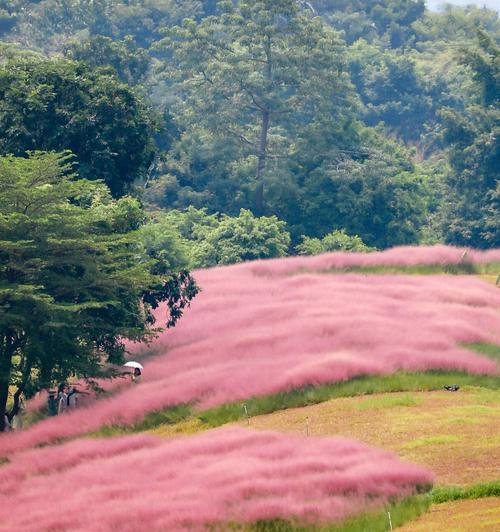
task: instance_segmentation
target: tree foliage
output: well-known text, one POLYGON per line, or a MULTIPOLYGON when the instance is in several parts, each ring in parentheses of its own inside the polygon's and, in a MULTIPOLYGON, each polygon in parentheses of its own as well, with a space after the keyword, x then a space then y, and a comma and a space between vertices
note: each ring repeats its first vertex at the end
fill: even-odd
POLYGON ((324 253, 336 251, 363 252, 373 251, 376 248, 371 248, 364 243, 360 237, 356 235, 352 236, 348 234, 343 230, 335 230, 325 235, 322 239, 316 238, 312 238, 304 236, 302 242, 296 246, 297 252, 301 255, 318 255, 324 253))
POLYGON ((450 158, 451 170, 446 177, 447 193, 443 219, 446 240, 451 243, 482 248, 500 246, 500 53, 500 49, 486 33, 478 32, 478 45, 475 49, 462 51, 461 61, 471 69, 479 90, 478 102, 470 106, 462 114, 450 109, 442 111, 445 124, 445 141, 450 145, 450 158))
POLYGON ((345 32, 347 41, 351 44, 361 37, 369 41, 380 40, 393 48, 410 45, 414 40, 416 35, 411 25, 423 16, 425 9, 425 0, 313 0, 310 4, 325 16, 334 27, 341 29, 345 32))
POLYGON ((20 57, 0 67, 0 154, 21 156, 29 150, 71 150, 76 156, 79 166, 78 172, 82 178, 104 180, 115 196, 123 195, 135 180, 145 173, 152 161, 155 151, 152 135, 156 126, 151 113, 137 96, 124 84, 119 82, 112 73, 92 69, 83 63, 61 60, 46 60, 20 57))
POLYGON ((185 246, 190 256, 190 267, 197 268, 236 263, 250 260, 281 257, 287 254, 290 243, 290 236, 286 229, 286 224, 275 217, 255 217, 250 211, 242 209, 237 217, 216 214, 208 215, 205 209, 201 210, 191 207, 184 211, 171 211, 160 218, 160 222, 163 227, 175 227, 183 237, 185 246))
MULTIPOLYGON (((257 214, 266 212, 266 193, 272 186, 273 175, 280 171, 279 182, 291 179, 289 164, 295 153, 312 146, 311 138, 320 131, 332 141, 348 131, 352 117, 347 108, 352 102, 352 95, 345 66, 344 47, 337 34, 325 26, 319 18, 314 18, 300 8, 294 0, 265 1, 245 0, 234 7, 231 2, 225 2, 221 16, 204 18, 198 25, 194 20, 185 20, 183 27, 175 28, 159 46, 171 50, 183 97, 176 108, 176 117, 186 131, 183 141, 179 145, 179 158, 181 163, 192 158, 185 153, 190 150, 192 138, 202 150, 210 152, 214 145, 217 155, 220 149, 233 154, 222 169, 222 179, 235 183, 241 196, 246 196, 239 206, 251 206, 257 214)), ((220 183, 206 183, 204 177, 200 179, 191 163, 188 172, 176 172, 181 186, 199 190, 199 185, 208 185, 213 192, 221 187, 220 183)))
POLYGON ((151 62, 151 58, 145 49, 138 47, 130 37, 128 37, 122 41, 114 41, 110 38, 98 35, 84 40, 78 40, 70 41, 65 47, 65 54, 67 58, 76 61, 83 61, 92 68, 107 67, 112 67, 122 82, 132 86, 144 82, 151 62))
POLYGON ((0 158, 0 339, 0 430, 2 429, 9 386, 15 385, 18 396, 23 391, 48 386, 73 374, 86 378, 102 375, 105 362, 119 363, 124 352, 124 340, 147 341, 156 333, 153 310, 162 302, 167 302, 170 313, 167 325, 173 325, 199 289, 187 271, 187 260, 177 239, 163 237, 160 247, 151 236, 152 230, 137 200, 127 197, 114 202, 103 184, 75 178, 68 154, 35 152, 27 158, 4 157, 0 158))

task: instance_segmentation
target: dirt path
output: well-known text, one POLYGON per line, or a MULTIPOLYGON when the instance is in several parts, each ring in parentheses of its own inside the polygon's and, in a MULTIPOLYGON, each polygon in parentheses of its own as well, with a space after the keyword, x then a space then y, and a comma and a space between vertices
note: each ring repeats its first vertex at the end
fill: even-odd
POLYGON ((456 501, 443 504, 433 505, 429 511, 418 519, 403 526, 397 531, 406 532, 491 532, 500 531, 500 498, 487 498, 474 500, 456 501))
POLYGON ((351 437, 396 452, 403 458, 428 467, 435 472, 437 485, 465 485, 499 478, 500 450, 500 392, 477 388, 466 388, 455 393, 441 391, 436 392, 382 394, 355 398, 337 399, 309 407, 287 410, 250 419, 250 428, 301 433, 309 432, 311 436, 341 435, 351 437))

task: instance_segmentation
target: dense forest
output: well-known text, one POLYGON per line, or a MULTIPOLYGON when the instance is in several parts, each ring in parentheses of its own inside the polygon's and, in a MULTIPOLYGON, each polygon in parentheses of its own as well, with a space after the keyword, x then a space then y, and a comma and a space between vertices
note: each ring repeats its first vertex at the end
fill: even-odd
POLYGON ((397 245, 445 243, 476 248, 500 247, 500 106, 500 23, 497 11, 447 6, 440 12, 427 11, 424 0, 243 0, 239 1, 191 0, 0 0, 0 432, 11 388, 16 389, 9 415, 15 415, 21 392, 27 395, 76 374, 87 379, 114 374, 102 361, 123 361, 124 340, 148 341, 164 326, 173 326, 199 290, 190 269, 255 259, 340 250, 368 252, 397 245), (169 310, 165 322, 156 324, 154 310, 163 302, 169 310))
POLYGON ((344 235, 335 246, 355 246, 348 237, 358 237, 369 250, 403 244, 443 242, 481 248, 500 246, 499 219, 499 57, 500 21, 495 10, 446 6, 439 12, 428 12, 423 0, 211 1, 171 1, 0 0, 0 153, 21 156, 32 150, 72 151, 81 177, 104 180, 115 197, 132 193, 158 220, 164 216, 176 227, 183 227, 181 237, 194 258, 194 266, 300 252, 304 240, 344 235), (209 248, 200 259, 200 246, 209 248))

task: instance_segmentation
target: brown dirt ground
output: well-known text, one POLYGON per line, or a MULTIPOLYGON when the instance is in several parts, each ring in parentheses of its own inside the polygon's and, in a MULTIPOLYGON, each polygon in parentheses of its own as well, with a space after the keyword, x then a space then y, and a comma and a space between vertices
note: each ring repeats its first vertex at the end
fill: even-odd
MULTIPOLYGON (((467 387, 456 393, 442 391, 430 392, 382 394, 353 398, 342 398, 307 407, 276 412, 272 414, 251 418, 249 424, 253 429, 301 433, 313 436, 348 436, 385 449, 394 451, 402 458, 430 468, 436 475, 436 485, 463 485, 499 479, 500 473, 500 392, 477 388, 467 387)), ((245 420, 241 425, 248 425, 245 420)))
POLYGON ((397 529, 402 532, 491 532, 500 531, 500 498, 487 498, 483 499, 456 501, 437 505, 433 505, 429 511, 418 519, 407 524, 397 529))

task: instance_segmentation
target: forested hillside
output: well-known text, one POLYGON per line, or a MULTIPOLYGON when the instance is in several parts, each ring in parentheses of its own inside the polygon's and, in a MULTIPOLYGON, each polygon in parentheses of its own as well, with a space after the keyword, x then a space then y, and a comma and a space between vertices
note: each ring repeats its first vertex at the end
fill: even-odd
POLYGON ((427 11, 424 0, 275 0, 271 1, 117 0, 0 0, 0 155, 24 156, 30 150, 72 151, 81 178, 104 180, 116 198, 132 193, 160 224, 176 227, 194 267, 256 258, 337 249, 381 249, 397 245, 441 242, 480 248, 500 246, 499 179, 500 20, 495 10, 446 6, 440 13, 427 11))

